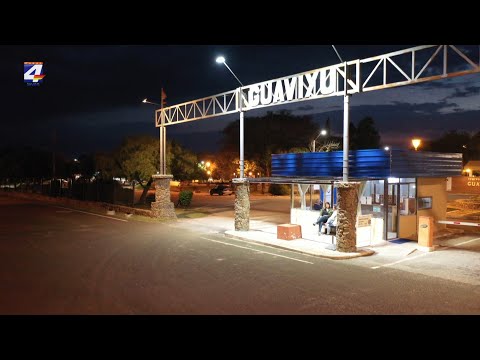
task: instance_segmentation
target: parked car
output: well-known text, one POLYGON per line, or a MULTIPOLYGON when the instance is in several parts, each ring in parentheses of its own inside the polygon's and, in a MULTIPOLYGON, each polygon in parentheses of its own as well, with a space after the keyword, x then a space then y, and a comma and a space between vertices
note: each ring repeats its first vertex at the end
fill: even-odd
POLYGON ((233 193, 232 189, 228 186, 224 185, 217 185, 217 186, 211 189, 209 194, 213 196, 214 194, 221 195, 232 195, 233 193))

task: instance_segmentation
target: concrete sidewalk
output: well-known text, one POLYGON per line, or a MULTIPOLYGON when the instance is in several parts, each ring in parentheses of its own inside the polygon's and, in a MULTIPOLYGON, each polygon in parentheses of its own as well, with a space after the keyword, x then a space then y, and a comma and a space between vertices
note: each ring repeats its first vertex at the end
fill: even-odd
POLYGON ((305 254, 339 260, 359 257, 373 255, 376 251, 364 248, 357 249, 357 252, 346 253, 333 250, 335 242, 335 236, 323 235, 318 236, 318 240, 308 239, 303 238, 292 240, 285 240, 277 239, 276 226, 270 226, 260 230, 240 231, 228 230, 224 232, 226 237, 255 242, 270 246, 289 250, 305 254))
POLYGON ((257 214, 256 219, 250 219, 250 231, 235 231, 234 227, 233 210, 211 214, 206 217, 195 219, 179 219, 179 221, 169 226, 178 227, 187 227, 195 231, 201 231, 213 233, 223 234, 227 237, 244 241, 259 243, 265 245, 315 256, 339 260, 379 254, 387 256, 406 256, 410 253, 415 250, 417 243, 413 242, 401 245, 383 241, 376 243, 372 243, 357 247, 357 251, 353 253, 344 253, 332 250, 332 244, 335 244, 335 238, 330 235, 321 235, 310 238, 304 238, 293 240, 283 240, 277 239, 277 223, 263 219, 257 214))

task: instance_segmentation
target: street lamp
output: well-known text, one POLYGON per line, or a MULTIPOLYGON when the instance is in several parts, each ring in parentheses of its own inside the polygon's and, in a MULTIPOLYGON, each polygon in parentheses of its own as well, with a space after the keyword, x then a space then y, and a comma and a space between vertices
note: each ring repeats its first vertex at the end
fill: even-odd
POLYGON ((216 62, 219 63, 223 63, 236 79, 240 84, 243 88, 244 85, 243 84, 231 69, 227 64, 225 58, 222 56, 220 56, 216 58, 216 62))
POLYGON ((322 129, 319 133, 319 135, 313 140, 312 145, 312 152, 315 152, 316 148, 316 140, 321 136, 325 136, 327 135, 327 131, 324 129, 322 129))
POLYGON ((161 106, 160 104, 153 102, 149 101, 146 97, 142 102, 142 103, 146 103, 154 105, 161 106))
POLYGON ((416 152, 418 148, 421 144, 421 139, 417 138, 413 138, 415 139, 412 139, 412 144, 415 150, 416 152))
POLYGON ((240 178, 244 178, 244 112, 242 109, 242 90, 243 84, 227 64, 224 56, 218 56, 215 61, 218 63, 224 64, 228 70, 229 70, 239 83, 241 85, 238 96, 239 96, 240 112, 240 178))
MULTIPOLYGON (((160 137, 159 152, 160 156, 159 165, 159 169, 161 174, 164 174, 164 172, 162 160, 163 153, 162 144, 162 130, 160 127, 160 137)), ((162 107, 161 104, 160 104, 150 101, 146 98, 142 100, 142 103, 149 104, 157 106, 162 107)))
POLYGON ((384 149, 385 151, 389 151, 390 147, 389 149, 389 146, 385 146, 384 149))

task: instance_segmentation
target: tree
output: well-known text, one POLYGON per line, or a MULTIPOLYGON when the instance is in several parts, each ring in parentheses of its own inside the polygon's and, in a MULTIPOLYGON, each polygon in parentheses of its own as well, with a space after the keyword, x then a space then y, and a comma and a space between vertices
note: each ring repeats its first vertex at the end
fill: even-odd
POLYGON ((466 132, 458 132, 455 130, 451 130, 446 132, 440 137, 429 142, 426 142, 424 149, 435 152, 463 153, 463 164, 467 163, 471 159, 475 159, 479 158, 476 154, 480 155, 480 132, 472 136, 466 132))
POLYGON ((350 137, 350 146, 352 150, 369 149, 373 149, 380 148, 381 139, 372 117, 368 116, 360 120, 356 128, 352 125, 351 129, 353 133, 350 137))
POLYGON ((238 152, 228 151, 222 151, 215 157, 216 169, 216 176, 223 180, 230 179, 236 176, 238 177, 238 165, 239 159, 238 152))
MULTIPOLYGON (((357 127, 352 123, 354 122, 350 122, 349 125, 349 150, 356 150, 357 148, 357 127)), ((342 149, 343 147, 343 137, 342 139, 342 149)))
MULTIPOLYGON (((158 139, 150 136, 140 135, 125 138, 119 148, 113 155, 113 164, 101 156, 97 157, 105 167, 105 172, 109 174, 116 174, 124 176, 131 180, 136 180, 143 188, 143 192, 139 202, 145 202, 147 193, 153 181, 152 175, 159 171, 159 148, 158 139)), ((167 172, 173 175, 175 180, 190 179, 194 177, 198 174, 197 159, 196 155, 185 149, 179 144, 174 141, 167 141, 167 155, 166 159, 167 163, 167 172)))
MULTIPOLYGON (((52 176, 52 152, 41 150, 29 147, 7 147, 0 150, 0 178, 6 178, 14 180, 19 180, 27 178, 35 178, 48 177, 52 176)), ((63 169, 64 168, 62 156, 56 155, 56 160, 58 167, 63 169)))
POLYGON ((465 132, 458 132, 455 130, 451 130, 443 134, 440 138, 439 138, 430 142, 430 150, 436 152, 448 152, 455 153, 462 152, 463 146, 468 146, 471 139, 469 134, 465 132))
POLYGON ((327 135, 330 136, 331 134, 331 130, 330 119, 328 116, 325 122, 324 129, 325 130, 327 131, 327 135))
MULTIPOLYGON (((245 122, 245 158, 255 162, 257 171, 268 177, 271 172, 271 154, 283 152, 293 148, 305 147, 305 144, 309 142, 313 134, 318 133, 318 126, 314 124, 310 116, 297 116, 293 115, 288 111, 283 110, 279 112, 267 112, 266 116, 258 117, 246 117, 245 122)), ((239 120, 229 124, 223 131, 223 151, 238 153, 239 143, 239 120)))
POLYGON ((147 193, 153 181, 152 175, 158 171, 159 167, 159 149, 157 139, 150 136, 139 135, 141 136, 133 136, 125 138, 119 148, 114 154, 114 158, 115 164, 119 169, 122 175, 126 177, 130 180, 135 180, 142 186, 143 190, 142 194, 140 198, 140 202, 145 202, 147 193))
POLYGON ((470 141, 468 142, 466 150, 468 155, 468 159, 476 160, 480 160, 480 131, 479 131, 471 137, 470 141))
POLYGON ((202 173, 198 170, 200 170, 197 165, 198 163, 198 159, 197 155, 188 150, 184 148, 178 143, 172 140, 171 142, 167 141, 167 169, 174 177, 174 179, 181 180, 191 180, 202 176, 202 173))
POLYGON ((95 164, 96 178, 104 180, 110 180, 114 177, 118 177, 122 175, 121 168, 120 168, 112 155, 107 153, 96 153, 94 159, 95 164))

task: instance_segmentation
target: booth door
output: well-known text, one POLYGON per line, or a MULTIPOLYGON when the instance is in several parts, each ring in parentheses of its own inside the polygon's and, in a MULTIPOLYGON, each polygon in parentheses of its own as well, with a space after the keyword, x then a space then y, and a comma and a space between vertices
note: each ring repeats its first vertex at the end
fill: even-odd
POLYGON ((388 183, 388 205, 387 228, 387 239, 393 239, 398 237, 398 206, 399 184, 397 183, 388 183))

